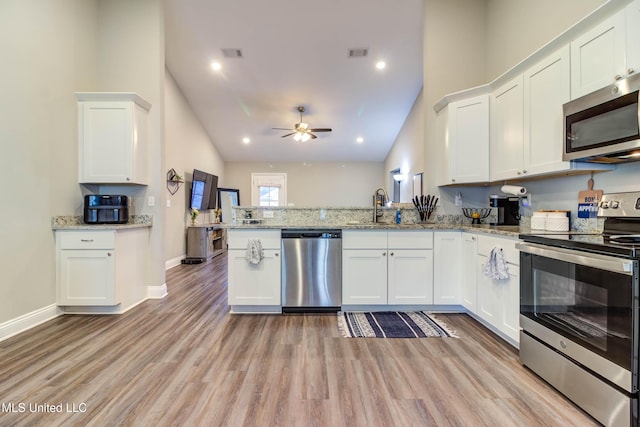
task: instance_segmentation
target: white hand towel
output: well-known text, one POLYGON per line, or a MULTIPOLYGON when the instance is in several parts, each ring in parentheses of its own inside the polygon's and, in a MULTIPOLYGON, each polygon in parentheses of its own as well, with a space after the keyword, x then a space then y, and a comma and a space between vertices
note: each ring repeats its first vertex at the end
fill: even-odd
POLYGON ((262 245, 260 239, 248 239, 245 257, 248 262, 252 264, 259 264, 264 257, 262 245))
POLYGON ((502 248, 494 247, 490 252, 487 260, 483 266, 483 271, 485 276, 492 279, 500 280, 504 280, 509 279, 508 267, 506 262, 504 256, 502 248))

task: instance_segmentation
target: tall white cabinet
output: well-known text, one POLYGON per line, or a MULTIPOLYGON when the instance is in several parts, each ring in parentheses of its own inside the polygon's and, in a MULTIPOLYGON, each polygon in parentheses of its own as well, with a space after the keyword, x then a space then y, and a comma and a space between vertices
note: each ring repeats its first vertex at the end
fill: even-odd
POLYGON ((96 184, 131 184, 148 185, 148 115, 151 105, 137 94, 131 93, 76 93, 78 101, 79 147, 79 183, 96 184))
POLYGON ((492 92, 491 97, 490 160, 491 180, 509 179, 522 176, 527 171, 523 169, 523 129, 524 125, 523 96, 523 76, 519 75, 492 92))

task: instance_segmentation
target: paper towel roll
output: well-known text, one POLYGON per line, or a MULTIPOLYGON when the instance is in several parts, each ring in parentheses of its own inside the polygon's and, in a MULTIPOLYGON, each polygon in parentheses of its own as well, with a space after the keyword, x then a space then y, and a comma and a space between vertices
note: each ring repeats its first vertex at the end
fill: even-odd
POLYGON ((501 189, 502 193, 518 196, 523 196, 527 194, 527 191, 525 187, 516 186, 510 185, 503 185, 501 189))

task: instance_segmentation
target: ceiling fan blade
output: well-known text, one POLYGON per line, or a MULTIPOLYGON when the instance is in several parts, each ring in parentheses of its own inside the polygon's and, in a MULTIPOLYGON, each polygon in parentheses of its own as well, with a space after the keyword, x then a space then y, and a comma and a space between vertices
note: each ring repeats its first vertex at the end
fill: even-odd
POLYGON ((273 128, 271 129, 278 130, 286 130, 293 131, 297 129, 285 128, 273 128))
POLYGON ((314 132, 330 132, 333 130, 330 128, 312 128, 314 129, 309 129, 309 131, 314 132))
POLYGON ((309 136, 310 134, 311 139, 316 139, 317 137, 317 136, 310 132, 306 132, 308 133, 309 136))
POLYGON ((296 133, 298 132, 293 132, 282 136, 282 138, 284 138, 295 134, 296 133))

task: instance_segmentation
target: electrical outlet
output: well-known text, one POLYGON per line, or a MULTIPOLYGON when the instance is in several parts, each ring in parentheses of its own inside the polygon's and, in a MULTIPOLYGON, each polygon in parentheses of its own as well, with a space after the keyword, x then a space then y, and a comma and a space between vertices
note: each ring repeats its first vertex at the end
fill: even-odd
POLYGON ((149 196, 148 199, 148 206, 151 207, 155 206, 155 197, 153 196, 149 196))
POLYGON ((460 192, 458 192, 455 196, 455 198, 454 203, 456 207, 461 207, 462 205, 462 196, 460 192))
POLYGON ((171 201, 172 200, 168 199, 166 201, 166 207, 171 207, 171 201))

